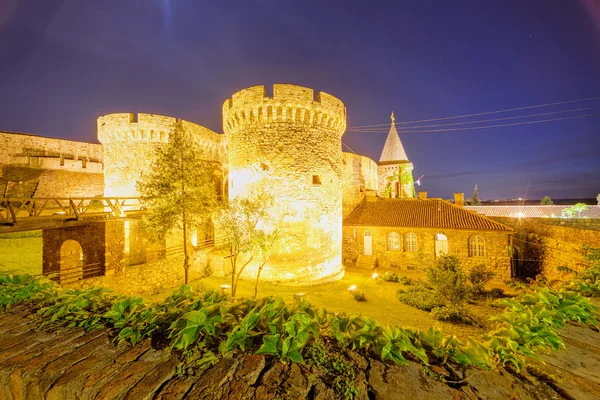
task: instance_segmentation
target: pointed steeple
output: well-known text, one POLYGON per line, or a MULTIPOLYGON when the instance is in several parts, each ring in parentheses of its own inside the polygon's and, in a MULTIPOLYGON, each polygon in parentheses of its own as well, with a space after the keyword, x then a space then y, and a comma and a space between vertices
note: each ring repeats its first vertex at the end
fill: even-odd
POLYGON ((391 117, 391 126, 382 152, 380 158, 379 162, 409 161, 401 141, 395 126, 395 119, 393 111, 391 117))

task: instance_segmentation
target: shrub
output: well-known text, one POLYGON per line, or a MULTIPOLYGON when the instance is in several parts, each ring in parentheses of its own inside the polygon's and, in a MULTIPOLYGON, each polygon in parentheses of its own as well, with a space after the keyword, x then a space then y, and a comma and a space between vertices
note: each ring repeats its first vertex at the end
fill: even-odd
POLYGON ((413 307, 426 311, 431 311, 433 308, 442 306, 445 304, 438 299, 437 299, 432 291, 428 290, 419 289, 412 287, 407 290, 398 290, 397 295, 399 301, 413 307))
POLYGON ((470 298, 470 292, 466 282, 466 277, 462 269, 459 259, 455 256, 440 256, 434 265, 427 270, 427 277, 429 282, 432 286, 436 298, 442 299, 458 312, 464 312, 464 306, 470 298))
POLYGON ((473 267, 469 274, 469 279, 473 286, 475 292, 480 294, 485 293, 485 286, 495 275, 495 273, 489 270, 485 265, 482 264, 477 266, 473 267))
POLYGON ((413 280, 410 278, 406 276, 401 276, 399 280, 400 283, 404 285, 411 285, 413 284, 413 280))
POLYGON ((351 292, 354 299, 359 302, 364 302, 367 300, 364 292, 354 291, 351 292))
POLYGON ((505 297, 505 294, 503 289, 501 288, 493 288, 489 291, 489 295, 494 298, 500 298, 505 297))
POLYGON ((386 272, 385 272, 382 277, 383 280, 387 282, 392 282, 396 283, 399 282, 400 279, 398 275, 394 273, 386 272))
POLYGON ((468 321, 463 318, 460 313, 446 306, 442 306, 440 307, 436 307, 431 310, 431 314, 432 318, 436 320, 443 321, 458 323, 464 323, 468 321))

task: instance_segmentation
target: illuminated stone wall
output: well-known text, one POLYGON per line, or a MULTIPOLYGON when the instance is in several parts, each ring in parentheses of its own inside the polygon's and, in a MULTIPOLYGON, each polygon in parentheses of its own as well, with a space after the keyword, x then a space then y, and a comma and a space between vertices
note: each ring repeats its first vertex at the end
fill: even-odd
POLYGON ((103 194, 103 156, 102 145, 51 138, 27 134, 4 132, 0 132, 0 197, 89 197, 103 194))
MULTIPOLYGON (((346 112, 343 102, 328 94, 320 92, 315 96, 312 89, 291 85, 282 84, 273 86, 273 97, 267 97, 265 86, 255 86, 236 93, 223 104, 223 126, 229 140, 229 197, 246 196, 259 182, 264 182, 265 188, 275 199, 275 209, 272 214, 285 210, 292 213, 286 217, 283 229, 284 248, 273 256, 261 275, 265 280, 295 282, 304 281, 308 283, 329 277, 334 278, 341 277, 343 273, 341 260, 342 224, 342 178, 343 172, 341 142, 341 137, 346 127, 346 112)), ((255 276, 255 269, 250 266, 247 270, 247 276, 255 276)))
MULTIPOLYGON (((147 114, 139 114, 121 113, 119 114, 111 114, 98 118, 98 139, 104 145, 105 177, 105 196, 127 196, 134 197, 139 195, 136 189, 136 183, 142 173, 150 170, 153 160, 156 146, 166 142, 176 118, 147 114)), ((185 121, 184 127, 191 132, 203 151, 203 156, 208 160, 220 163, 222 168, 226 170, 226 138, 210 129, 185 121)))
POLYGON ((378 187, 378 168, 376 163, 370 158, 356 154, 344 152, 342 158, 343 172, 342 187, 343 185, 342 199, 343 217, 345 218, 365 197, 367 191, 377 191, 378 187))
POLYGON ((379 192, 379 196, 383 197, 404 198, 411 198, 415 197, 414 182, 412 178, 413 164, 410 162, 397 162, 393 163, 382 163, 378 165, 378 176, 379 182, 378 186, 379 192), (401 166, 405 174, 411 174, 405 178, 407 178, 405 182, 398 182, 398 186, 396 188, 396 183, 392 184, 391 194, 386 197, 386 189, 390 184, 389 177, 393 176, 401 166))

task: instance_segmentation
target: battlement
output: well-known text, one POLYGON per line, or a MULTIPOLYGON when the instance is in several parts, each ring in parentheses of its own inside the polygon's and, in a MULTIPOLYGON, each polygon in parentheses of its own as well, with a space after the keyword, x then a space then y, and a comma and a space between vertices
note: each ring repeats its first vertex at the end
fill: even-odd
MULTIPOLYGON (((98 139, 104 146, 110 143, 135 142, 158 143, 166 143, 173 125, 177 119, 173 117, 140 113, 136 114, 132 113, 117 113, 98 117, 97 124, 98 139)), ((187 121, 183 121, 184 126, 193 136, 196 141, 209 155, 210 159, 220 160, 224 155, 226 151, 226 137, 207 128, 187 121)))
POLYGON ((288 84, 274 84, 272 97, 267 97, 265 86, 256 86, 241 90, 225 101, 223 105, 223 124, 225 133, 235 132, 243 126, 270 123, 290 123, 317 126, 334 131, 341 134, 346 130, 346 110, 342 101, 331 95, 324 92, 318 92, 315 99, 314 89, 288 84))

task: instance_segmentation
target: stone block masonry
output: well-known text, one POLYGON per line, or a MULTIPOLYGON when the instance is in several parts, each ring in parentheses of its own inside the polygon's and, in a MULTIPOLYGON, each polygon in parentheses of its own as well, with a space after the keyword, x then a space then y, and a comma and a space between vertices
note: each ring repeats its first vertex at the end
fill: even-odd
POLYGON ((0 132, 0 190, 0 197, 90 197, 103 194, 103 145, 44 137, 28 134, 5 132, 0 132))
MULTIPOLYGON (((156 147, 168 141, 168 136, 177 118, 142 113, 136 114, 120 113, 106 115, 98 118, 98 139, 103 145, 103 151, 105 163, 105 196, 122 196, 135 197, 139 196, 136 187, 136 183, 142 173, 151 170, 156 147)), ((226 137, 199 125, 184 121, 184 126, 192 135, 199 145, 206 160, 218 163, 224 172, 227 167, 226 147, 227 143, 226 137)))
MULTIPOLYGON (((342 162, 341 137, 346 127, 346 111, 342 102, 331 95, 321 92, 315 97, 312 89, 291 85, 282 84, 273 86, 273 97, 267 97, 265 86, 255 86, 236 93, 223 104, 223 125, 229 141, 229 194, 231 198, 245 197, 259 185, 275 200, 275 208, 270 215, 287 214, 282 230, 285 243, 284 248, 274 254, 262 274, 265 280, 280 281, 292 283, 299 280, 314 280, 342 274, 341 253, 342 198, 343 167, 342 162)), ((246 270, 247 276, 255 276, 256 268, 251 265, 246 270)))

